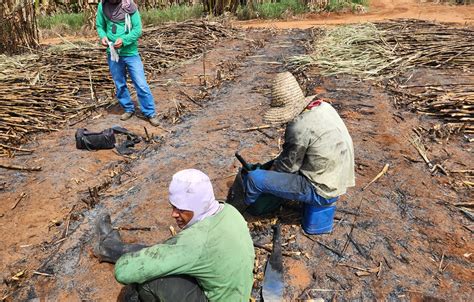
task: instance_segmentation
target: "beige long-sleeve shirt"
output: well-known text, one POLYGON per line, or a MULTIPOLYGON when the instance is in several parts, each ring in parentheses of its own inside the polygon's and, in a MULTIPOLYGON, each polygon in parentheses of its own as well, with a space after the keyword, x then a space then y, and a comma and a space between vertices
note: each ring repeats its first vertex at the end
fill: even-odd
POLYGON ((291 173, 299 173, 310 180, 319 195, 327 199, 336 197, 345 193, 347 188, 355 185, 354 160, 354 153, 352 140, 344 123, 336 111, 330 104, 323 102, 319 105, 303 112, 287 125, 283 150, 279 157, 275 160, 274 165, 276 171, 291 173))

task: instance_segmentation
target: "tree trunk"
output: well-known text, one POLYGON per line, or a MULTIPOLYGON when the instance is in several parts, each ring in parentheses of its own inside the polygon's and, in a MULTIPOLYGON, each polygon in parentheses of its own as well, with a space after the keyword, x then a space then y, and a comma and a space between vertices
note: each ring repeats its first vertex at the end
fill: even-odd
POLYGON ((0 53, 9 53, 9 54, 25 52, 38 46, 38 32, 35 13, 34 4, 32 0, 4 0, 0 2, 0 53))
POLYGON ((207 13, 212 14, 216 16, 222 15, 226 11, 230 12, 235 13, 239 4, 240 0, 203 0, 204 7, 207 13))
POLYGON ((84 22, 87 28, 94 29, 95 27, 95 22, 97 10, 97 5, 98 7, 99 0, 85 0, 82 5, 82 10, 84 14, 84 18, 85 22, 84 22))

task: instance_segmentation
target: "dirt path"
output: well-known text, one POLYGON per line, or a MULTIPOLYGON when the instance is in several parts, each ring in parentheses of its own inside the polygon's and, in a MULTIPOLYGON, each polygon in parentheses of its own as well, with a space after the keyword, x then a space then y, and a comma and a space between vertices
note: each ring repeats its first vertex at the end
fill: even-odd
MULTIPOLYGON (((76 128, 104 129, 118 123, 119 107, 97 112, 92 119, 56 133, 40 135, 29 147, 37 149, 34 155, 12 159, 12 163, 23 165, 42 165, 42 171, 33 173, 0 170, 0 231, 3 235, 0 250, 0 266, 4 282, 0 285, 0 299, 7 295, 6 301, 22 301, 38 298, 42 301, 112 301, 119 295, 122 287, 113 280, 113 266, 99 263, 91 254, 91 245, 94 239, 93 222, 99 213, 111 212, 115 227, 133 226, 150 227, 151 231, 121 231, 125 241, 152 244, 169 237, 169 226, 175 224, 169 216, 167 188, 172 174, 181 169, 195 167, 208 173, 213 180, 217 197, 224 199, 239 165, 232 155, 237 149, 251 162, 269 159, 278 153, 281 129, 245 132, 238 129, 261 125, 261 117, 269 102, 269 85, 273 73, 283 70, 283 61, 288 56, 304 53, 303 43, 309 35, 304 30, 250 30, 237 39, 223 42, 207 53, 205 88, 202 59, 198 58, 161 75, 153 88, 164 129, 152 128, 144 121, 136 118, 120 124, 143 136, 145 126, 156 138, 154 143, 141 143, 133 156, 123 157, 111 151, 88 152, 74 149, 74 133, 76 128), (89 188, 97 188, 98 196, 90 197, 89 188), (189 100, 181 91, 193 98, 198 104, 189 100)), ((469 301, 472 294, 472 235, 465 226, 469 223, 452 204, 472 199, 472 192, 452 189, 450 178, 440 175, 432 176, 407 139, 413 127, 431 125, 433 121, 420 119, 412 113, 395 110, 389 97, 380 86, 357 81, 348 77, 322 78, 315 73, 304 79, 307 94, 315 93, 334 104, 344 119, 354 140, 357 168, 357 186, 339 201, 336 227, 334 233, 316 238, 340 252, 348 239, 346 235, 354 225, 351 243, 341 257, 304 236, 299 226, 300 211, 291 206, 276 215, 282 220, 285 250, 299 252, 299 256, 285 257, 286 298, 290 301, 300 298, 321 297, 329 301, 336 294, 340 301, 367 300, 415 301, 434 297, 453 301, 469 301), (390 166, 388 173, 363 193, 359 189, 376 175, 387 162, 390 166), (381 268, 381 272, 358 276, 359 267, 365 269, 381 268), (322 289, 330 291, 306 291, 306 289, 322 289)), ((453 169, 466 169, 461 164, 471 162, 470 146, 459 138, 431 146, 430 153, 441 161, 449 159, 453 169)), ((271 235, 265 227, 266 220, 247 217, 255 241, 270 243, 271 235)), ((437 75, 423 70, 412 78, 422 83, 437 75)), ((257 272, 261 272, 267 253, 257 248, 259 260, 257 272)), ((381 12, 391 10, 390 2, 379 2, 381 12)), ((460 75, 444 74, 446 82, 460 75)), ((257 279, 254 297, 258 298, 259 283, 257 279)))
POLYGON ((365 22, 372 22, 390 19, 405 18, 411 18, 432 21, 474 25, 474 5, 459 5, 439 4, 422 2, 418 0, 371 0, 368 12, 359 14, 345 13, 331 13, 309 14, 295 20, 279 21, 268 21, 254 20, 242 22, 236 22, 235 24, 244 28, 256 28, 260 27, 269 28, 298 28, 303 29, 315 26, 329 26, 365 22))

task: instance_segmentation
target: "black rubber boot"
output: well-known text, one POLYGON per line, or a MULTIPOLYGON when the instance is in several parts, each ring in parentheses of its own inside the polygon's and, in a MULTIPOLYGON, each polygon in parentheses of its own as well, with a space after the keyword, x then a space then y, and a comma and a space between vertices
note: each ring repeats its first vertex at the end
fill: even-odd
POLYGON ((98 234, 100 242, 106 239, 113 239, 118 241, 122 241, 121 237, 118 231, 113 229, 110 216, 109 214, 103 214, 98 217, 98 218, 95 225, 97 234, 98 234))
POLYGON ((139 244, 127 244, 123 243, 120 235, 118 230, 113 229, 110 216, 109 214, 104 214, 99 216, 96 222, 96 231, 98 236, 98 240, 94 248, 94 255, 98 258, 100 262, 104 262, 115 263, 123 254, 131 252, 136 252, 147 246, 139 244))
POLYGON ((98 240, 94 247, 94 255, 98 258, 100 262, 104 262, 115 263, 120 257, 123 253, 123 243, 120 235, 118 230, 114 230, 111 223, 111 219, 109 214, 103 214, 98 217, 96 224, 96 232, 98 236, 98 240))

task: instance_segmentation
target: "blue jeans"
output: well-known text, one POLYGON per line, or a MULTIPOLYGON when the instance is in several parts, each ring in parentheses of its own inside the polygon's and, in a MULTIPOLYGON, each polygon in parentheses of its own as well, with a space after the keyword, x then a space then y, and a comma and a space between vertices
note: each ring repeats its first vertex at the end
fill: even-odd
POLYGON ((127 72, 130 77, 135 88, 142 113, 148 118, 155 116, 155 103, 150 89, 146 81, 143 64, 139 55, 131 56, 124 56, 120 57, 119 61, 115 62, 111 60, 110 55, 107 56, 108 64, 116 89, 116 96, 120 104, 125 111, 126 112, 134 112, 135 110, 126 82, 127 80, 127 72))
POLYGON ((295 174, 258 169, 250 172, 246 175, 243 175, 243 179, 245 194, 244 202, 248 205, 253 204, 261 194, 266 193, 288 200, 293 200, 311 204, 314 205, 324 206, 337 201, 338 197, 326 199, 317 194, 316 189, 305 177, 298 174, 295 174))

